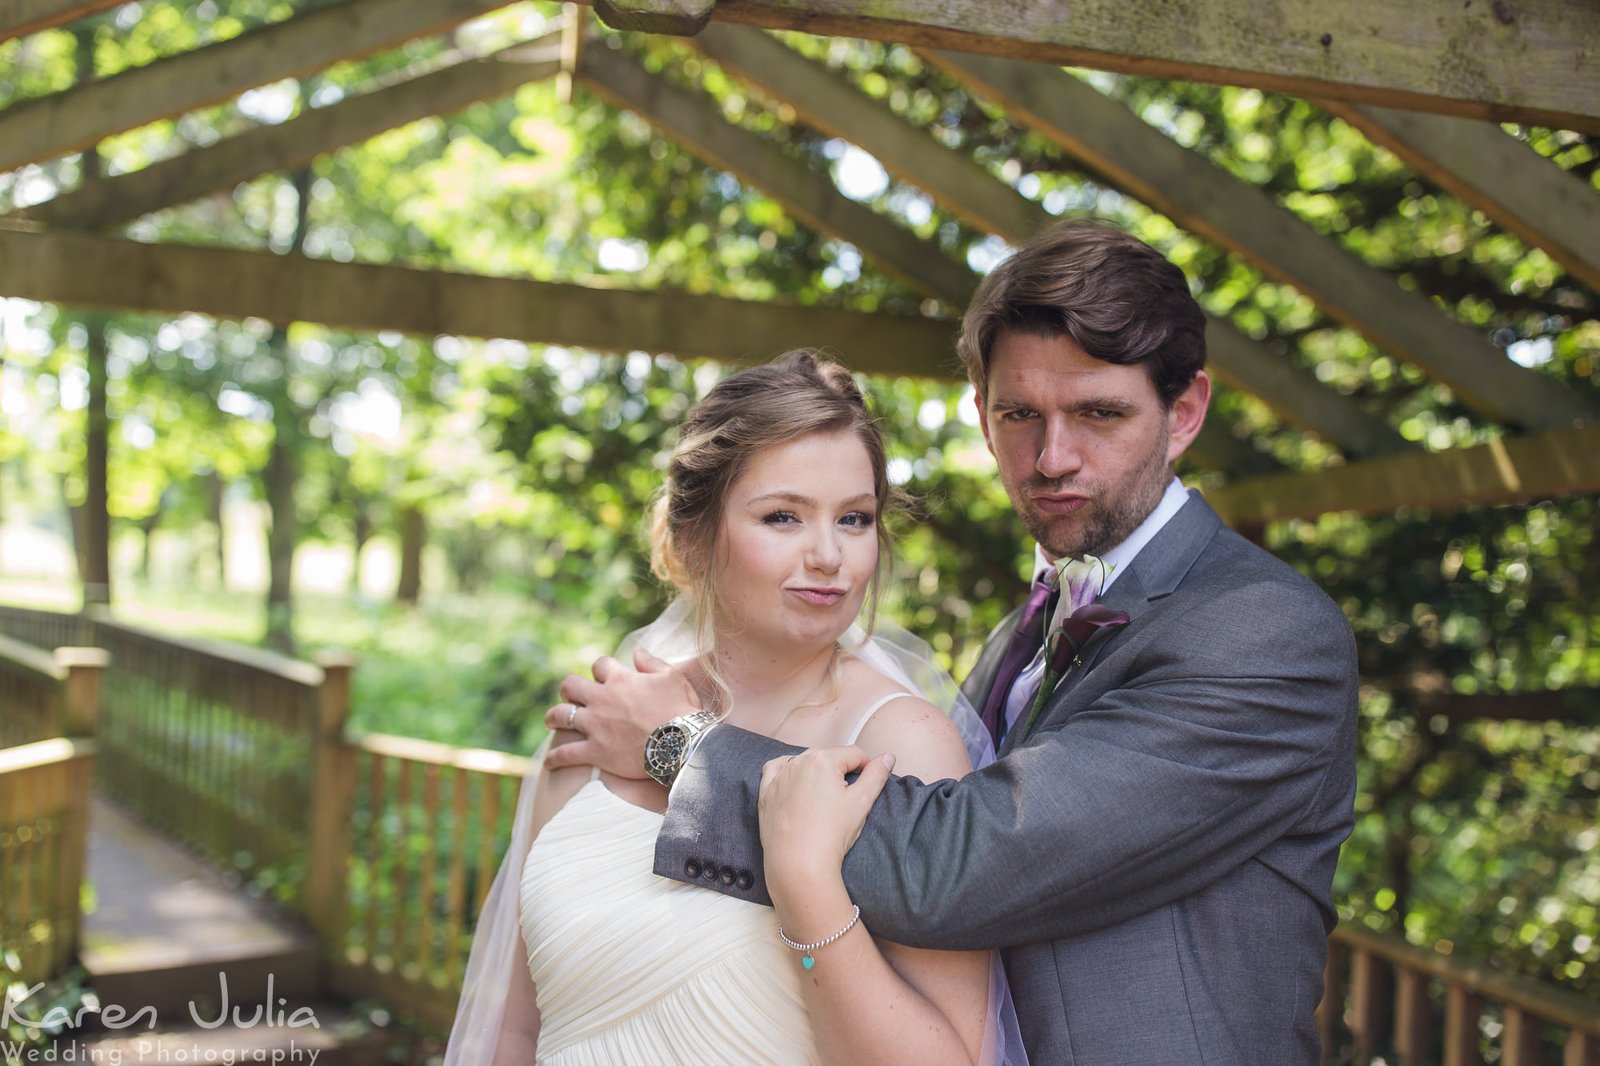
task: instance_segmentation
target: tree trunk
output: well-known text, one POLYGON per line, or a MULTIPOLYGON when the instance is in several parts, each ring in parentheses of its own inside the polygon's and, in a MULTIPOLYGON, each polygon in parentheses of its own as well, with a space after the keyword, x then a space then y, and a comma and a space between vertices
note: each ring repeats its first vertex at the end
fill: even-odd
POLYGON ((361 589, 361 559, 365 545, 372 538, 373 526, 370 510, 362 496, 356 496, 353 509, 353 562, 350 583, 350 591, 354 594, 359 594, 361 589))
POLYGON ((226 589, 227 584, 226 577, 226 541, 224 519, 226 484, 220 473, 214 471, 206 476, 208 484, 209 516, 215 528, 215 547, 217 570, 217 581, 219 589, 226 589))
POLYGON ((426 526, 423 513, 417 506, 407 506, 401 511, 400 522, 401 556, 396 598, 398 602, 409 605, 416 605, 420 599, 422 554, 426 539, 426 526))
MULTIPOLYGON (((296 498, 299 476, 299 454, 303 436, 298 412, 289 393, 292 369, 288 338, 288 323, 277 325, 268 341, 269 356, 278 366, 277 388, 272 396, 274 437, 262 478, 270 514, 268 543, 269 567, 266 644, 288 655, 295 652, 292 569, 299 533, 296 498)), ((310 171, 302 168, 291 175, 290 182, 297 195, 296 218, 289 255, 301 255, 308 226, 310 171)))
MULTIPOLYGON (((108 495, 108 453, 109 427, 107 397, 107 351, 103 317, 91 314, 82 320, 87 332, 86 365, 88 381, 88 402, 86 421, 85 496, 81 514, 79 550, 83 605, 111 603, 111 594, 108 495)), ((94 80, 93 28, 80 27, 76 30, 77 76, 80 83, 94 80)), ((100 178, 100 161, 96 148, 90 147, 82 153, 82 174, 85 185, 100 178)))
POLYGON ((148 582, 151 577, 152 545, 154 533, 158 526, 161 515, 161 509, 158 503, 157 509, 139 523, 142 536, 141 554, 139 568, 139 577, 141 581, 148 582))
MULTIPOLYGON (((266 608, 266 644, 285 654, 293 654, 295 645, 293 619, 293 564, 299 530, 295 504, 299 473, 297 452, 298 436, 297 415, 284 387, 273 399, 274 436, 262 477, 269 514, 268 543, 269 580, 266 608)), ((287 329, 278 327, 267 341, 273 357, 283 369, 283 378, 288 372, 287 329)))

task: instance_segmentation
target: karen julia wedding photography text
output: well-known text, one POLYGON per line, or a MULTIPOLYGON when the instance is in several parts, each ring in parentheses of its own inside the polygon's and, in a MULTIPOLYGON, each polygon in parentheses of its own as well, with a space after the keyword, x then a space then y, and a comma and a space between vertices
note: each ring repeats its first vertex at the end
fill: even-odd
MULTIPOLYGON (((74 1012, 58 1005, 35 1016, 29 1001, 46 987, 44 983, 7 991, 0 1021, 0 1033, 25 1032, 29 1039, 9 1042, 0 1039, 0 1061, 31 1063, 90 1061, 120 1066, 124 1052, 141 1062, 231 1064, 253 1062, 314 1064, 321 1049, 298 1046, 292 1039, 288 1045, 250 1049, 174 1045, 156 1037, 141 1037, 125 1042, 125 1046, 109 1046, 95 1051, 92 1058, 73 1044, 62 1044, 59 1037, 82 1034, 87 1022, 107 1033, 140 1028, 153 1035, 163 1022, 152 1005, 130 1011, 116 1003, 87 1003, 74 1012), (38 1047, 38 1037, 57 1036, 58 1043, 38 1047)), ((231 1003, 226 972, 219 972, 216 1007, 189 1000, 185 1022, 203 1029, 320 1029, 320 1023, 310 1006, 291 1007, 286 998, 275 996, 274 975, 268 974, 265 998, 258 1003, 231 1003)))

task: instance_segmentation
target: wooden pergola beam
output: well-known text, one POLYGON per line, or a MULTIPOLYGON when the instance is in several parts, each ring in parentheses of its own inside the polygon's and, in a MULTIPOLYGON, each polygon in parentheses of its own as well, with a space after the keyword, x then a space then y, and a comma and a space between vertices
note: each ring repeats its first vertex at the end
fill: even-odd
POLYGON ((1407 694, 1413 708, 1420 717, 1441 715, 1454 720, 1492 720, 1559 721, 1600 725, 1600 688, 1578 687, 1544 692, 1468 693, 1439 690, 1415 691, 1407 694))
POLYGON ((728 122, 712 99, 684 90, 648 72, 623 55, 605 48, 584 49, 575 74, 586 87, 617 107, 628 109, 701 159, 766 192, 800 222, 817 231, 848 241, 885 271, 921 291, 963 309, 978 281, 970 269, 946 256, 935 242, 918 237, 888 218, 840 193, 827 173, 818 173, 787 154, 780 145, 728 122))
POLYGON ((1335 467, 1233 483, 1208 496, 1214 507, 1235 527, 1344 511, 1367 515, 1388 514, 1405 507, 1448 510, 1458 506, 1526 502, 1600 492, 1600 424, 1575 429, 1554 430, 1503 439, 1486 444, 1431 453, 1408 452, 1335 467))
POLYGON ((15 212, 15 216, 63 228, 94 230, 113 227, 153 212, 225 190, 269 172, 293 170, 319 156, 427 116, 450 113, 477 102, 506 95, 525 83, 552 77, 560 70, 558 33, 489 57, 465 60, 443 69, 309 111, 277 125, 262 126, 133 172, 84 184, 43 203, 15 212))
POLYGON ((878 40, 1182 80, 1253 86, 1264 90, 1600 132, 1600 7, 1584 0, 1518 0, 1514 3, 1434 3, 1424 7, 1390 0, 1347 0, 1341 3, 1278 3, 1265 7, 1256 0, 1212 0, 1176 6, 1168 0, 1122 0, 1116 4, 1050 0, 1003 4, 976 0, 719 0, 711 18, 763 27, 878 40))
POLYGON ((767 358, 793 346, 816 346, 835 350, 854 368, 865 372, 930 377, 951 375, 955 326, 951 321, 729 299, 668 290, 630 291, 379 265, 336 262, 234 249, 150 244, 77 232, 49 231, 0 222, 0 295, 99 309, 203 314, 230 319, 254 317, 274 322, 309 321, 352 330, 394 330, 425 336, 452 334, 579 346, 601 351, 647 351, 736 362, 767 358))
POLYGON ((1369 457, 1403 450, 1413 447, 1397 431, 1382 419, 1365 411, 1349 398, 1331 390, 1284 355, 1278 355, 1248 336, 1226 319, 1208 315, 1207 334, 1208 369, 1226 384, 1264 399, 1285 420, 1311 432, 1355 457, 1369 457))
MULTIPOLYGON (((803 119, 824 132, 856 144, 871 153, 895 176, 926 191, 936 202, 980 228, 1017 244, 1058 220, 964 154, 944 146, 902 120, 888 108, 766 34, 744 28, 712 24, 690 42, 706 56, 766 94, 793 107, 803 119)), ((1249 339, 1225 322, 1213 318, 1208 337, 1224 339, 1210 351, 1215 368, 1299 425, 1311 427, 1334 445, 1360 455, 1394 447, 1393 432, 1302 370, 1249 339)))
POLYGON ((0 111, 0 170, 7 170, 86 148, 114 134, 231 98, 251 88, 325 67, 339 60, 358 57, 414 38, 441 31, 503 5, 503 0, 347 0, 207 46, 44 97, 27 100, 0 111))
POLYGON ((1543 249, 1581 283, 1600 293, 1600 192, 1489 122, 1322 100, 1323 106, 1361 131, 1371 141, 1386 148, 1429 181, 1478 210, 1534 248, 1543 249))
POLYGON ((51 28, 93 15, 116 6, 126 0, 10 0, 4 6, 0 6, 0 42, 51 28))
MULTIPOLYGON (((1450 386, 1467 406, 1494 421, 1522 427, 1565 428, 1597 414, 1587 402, 1555 380, 1515 364, 1482 333, 1444 315, 1424 294, 1402 290, 1397 281, 1319 233, 1259 188, 1231 174, 1152 127, 1127 106, 1057 67, 930 51, 924 57, 968 87, 989 98, 1118 188, 1306 295, 1335 318, 1392 355, 1416 365, 1450 386)), ((1600 216, 1600 197, 1591 197, 1596 214, 1600 216)))

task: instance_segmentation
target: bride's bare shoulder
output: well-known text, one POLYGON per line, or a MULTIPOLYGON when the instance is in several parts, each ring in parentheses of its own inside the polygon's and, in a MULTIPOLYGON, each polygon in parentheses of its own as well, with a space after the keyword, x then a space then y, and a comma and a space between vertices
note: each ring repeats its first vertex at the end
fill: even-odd
MULTIPOLYGON (((959 732, 946 713, 913 693, 884 702, 861 727, 854 743, 870 755, 893 753, 896 759, 895 773, 928 781, 961 777, 971 769, 970 760, 959 732)), ((864 664, 852 661, 844 667, 842 704, 852 705, 858 715, 891 694, 906 692, 901 685, 864 664)))

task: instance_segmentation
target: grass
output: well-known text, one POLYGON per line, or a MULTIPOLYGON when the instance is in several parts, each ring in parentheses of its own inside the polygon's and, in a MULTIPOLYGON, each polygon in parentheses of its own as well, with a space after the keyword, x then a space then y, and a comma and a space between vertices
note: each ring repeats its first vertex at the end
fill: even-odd
MULTIPOLYGON (((415 608, 322 592, 302 592, 296 598, 298 657, 309 658, 316 650, 338 648, 355 654, 350 729, 357 732, 385 732, 456 745, 526 751, 542 736, 542 709, 556 700, 556 685, 563 674, 584 669, 620 637, 594 622, 557 615, 533 599, 504 592, 430 597, 415 608)), ((115 586, 113 611, 120 620, 153 631, 258 645, 265 630, 265 607, 260 593, 122 581, 115 586)), ((75 586, 0 579, 0 603, 75 611, 79 602, 75 586)))

